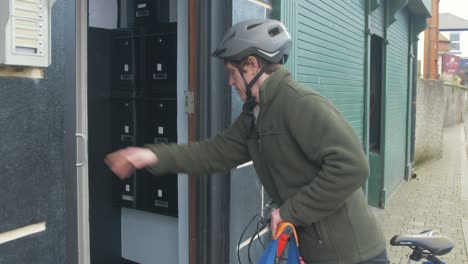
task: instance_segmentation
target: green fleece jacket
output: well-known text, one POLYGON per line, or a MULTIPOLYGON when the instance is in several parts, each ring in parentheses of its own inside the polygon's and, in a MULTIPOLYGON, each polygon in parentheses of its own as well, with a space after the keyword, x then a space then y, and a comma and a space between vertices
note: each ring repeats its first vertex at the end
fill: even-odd
POLYGON ((161 162, 148 170, 157 175, 180 172, 184 172, 194 175, 204 175, 226 171, 248 161, 252 160, 259 178, 268 193, 280 207, 281 218, 292 223, 297 227, 301 256, 309 263, 351 264, 360 262, 376 256, 385 249, 386 242, 381 230, 369 209, 362 188, 369 174, 369 165, 361 144, 354 130, 334 106, 326 99, 292 79, 290 73, 283 66, 265 80, 260 89, 260 110, 254 131, 247 131, 243 124, 244 114, 240 115, 229 129, 209 140, 185 145, 149 145, 161 162))

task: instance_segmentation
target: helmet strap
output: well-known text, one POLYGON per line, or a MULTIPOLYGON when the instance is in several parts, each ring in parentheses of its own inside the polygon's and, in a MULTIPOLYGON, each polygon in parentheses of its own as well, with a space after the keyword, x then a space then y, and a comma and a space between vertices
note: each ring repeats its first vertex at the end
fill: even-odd
POLYGON ((250 131, 252 130, 255 124, 255 117, 253 113, 254 109, 257 104, 256 99, 256 97, 252 95, 251 89, 261 76, 265 73, 269 66, 268 64, 264 65, 261 69, 248 84, 243 74, 241 64, 240 66, 240 63, 236 66, 239 72, 245 83, 246 87, 246 93, 247 97, 246 100, 243 105, 243 111, 246 115, 246 118, 244 120, 244 124, 246 128, 250 131))

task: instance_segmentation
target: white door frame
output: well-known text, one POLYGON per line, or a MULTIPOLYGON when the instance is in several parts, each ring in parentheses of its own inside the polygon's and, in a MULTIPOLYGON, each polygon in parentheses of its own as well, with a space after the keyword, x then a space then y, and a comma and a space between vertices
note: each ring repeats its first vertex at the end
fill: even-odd
POLYGON ((89 199, 88 176, 88 162, 87 139, 88 133, 87 104, 87 65, 88 61, 87 42, 88 20, 88 0, 77 0, 76 2, 76 112, 77 156, 80 161, 77 165, 77 200, 78 248, 78 264, 90 264, 89 221, 89 199))

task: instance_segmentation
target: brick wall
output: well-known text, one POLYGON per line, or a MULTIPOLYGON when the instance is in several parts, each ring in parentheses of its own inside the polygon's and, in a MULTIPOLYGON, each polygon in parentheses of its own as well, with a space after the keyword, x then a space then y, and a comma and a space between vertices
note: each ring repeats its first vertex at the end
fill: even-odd
POLYGON ((427 19, 427 28, 424 32, 424 72, 424 79, 437 79, 438 73, 438 69, 437 64, 439 44, 438 38, 439 32, 439 0, 432 0, 432 17, 427 19))
POLYGON ((439 41, 439 52, 446 53, 448 53, 450 51, 450 47, 449 46, 450 42, 443 41, 439 41))

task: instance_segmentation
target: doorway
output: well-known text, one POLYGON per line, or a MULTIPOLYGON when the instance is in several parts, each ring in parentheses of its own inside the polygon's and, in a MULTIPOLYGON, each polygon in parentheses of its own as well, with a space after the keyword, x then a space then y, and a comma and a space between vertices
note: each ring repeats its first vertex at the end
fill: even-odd
POLYGON ((369 178, 368 195, 369 204, 378 207, 383 207, 384 205, 382 199, 384 192, 384 176, 383 165, 384 155, 382 142, 383 120, 383 96, 384 82, 383 78, 384 48, 384 39, 376 35, 371 35, 370 70, 370 102, 369 119, 370 123, 369 132, 369 159, 371 170, 369 178))
MULTIPOLYGON (((116 35, 126 31, 136 23, 152 23, 143 21, 150 18, 144 14, 146 10, 134 11, 156 2, 158 7, 147 11, 157 10, 158 19, 172 24, 177 36, 175 65, 188 65, 188 26, 187 15, 178 15, 188 13, 188 4, 183 1, 170 1, 90 0, 77 2, 77 18, 83 18, 77 29, 79 79, 77 91, 77 130, 87 142, 87 146, 80 149, 88 156, 86 164, 78 168, 79 244, 79 263, 153 263, 157 261, 163 263, 188 263, 188 180, 186 176, 173 176, 177 181, 176 185, 177 214, 153 210, 146 210, 136 207, 137 200, 134 196, 132 205, 131 196, 120 192, 136 187, 118 182, 103 163, 104 156, 115 148, 113 141, 115 109, 112 96, 115 85, 112 78, 115 57, 122 57, 122 53, 116 54, 113 45, 116 35), (139 14, 140 22, 131 14, 139 14), (127 206, 122 205, 122 200, 129 202, 127 206)), ((172 97, 165 96, 163 103, 171 102, 174 122, 177 132, 172 134, 172 141, 183 143, 188 141, 188 120, 183 108, 183 90, 174 89, 172 97)), ((187 87, 188 79, 188 68, 176 66, 173 71, 177 71, 174 87, 187 87)), ((141 108, 136 104, 131 106, 135 114, 137 109, 147 109, 152 105, 161 105, 146 99, 146 108, 141 103, 141 108)), ((143 33, 152 34, 151 41, 160 41, 146 26, 143 33)), ((156 73, 154 80, 164 80, 164 71, 156 73)), ((168 208, 168 202, 160 199, 158 206, 162 208, 168 208)), ((166 67, 164 63, 155 63, 155 70, 166 67)), ((120 74, 124 82, 129 79, 128 75, 120 74)), ((158 127, 157 131, 166 131, 165 125, 158 127)), ((130 131, 132 126, 123 125, 123 129, 130 131)), ((129 137, 119 137, 125 141, 129 137)), ((148 73, 141 70, 141 75, 148 73)), ((138 49, 137 43, 133 51, 138 49)))

